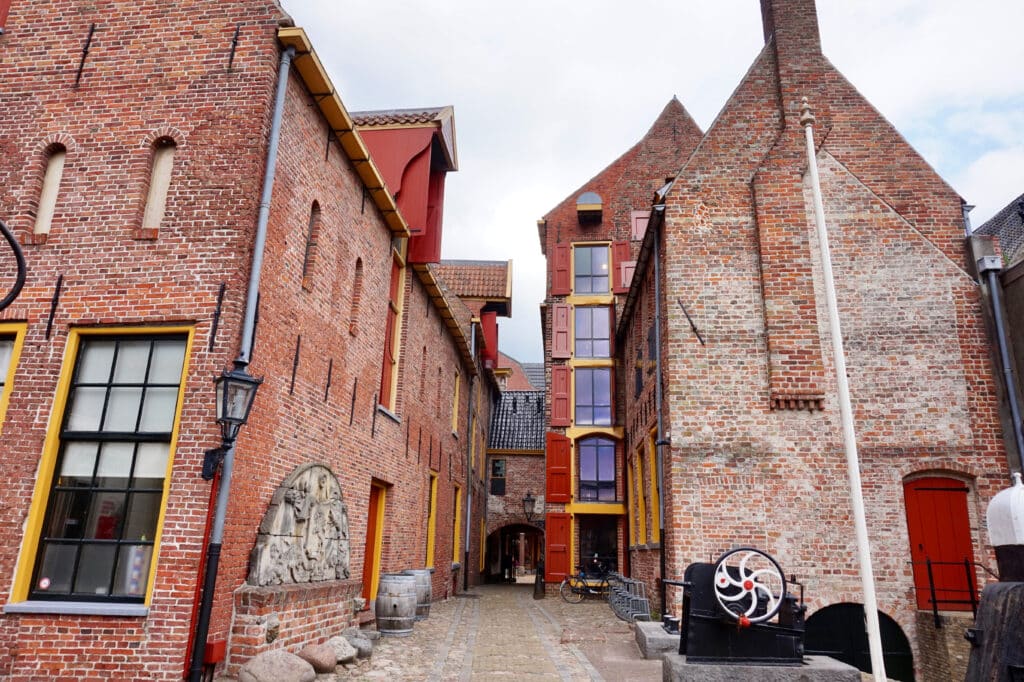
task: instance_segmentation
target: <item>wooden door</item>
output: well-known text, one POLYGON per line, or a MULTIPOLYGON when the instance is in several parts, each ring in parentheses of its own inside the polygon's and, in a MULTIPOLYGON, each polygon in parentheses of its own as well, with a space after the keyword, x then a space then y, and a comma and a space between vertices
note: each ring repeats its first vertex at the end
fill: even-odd
POLYGON ((559 583, 570 573, 570 550, 572 538, 571 515, 567 513, 553 513, 546 514, 545 531, 545 536, 547 555, 545 562, 545 581, 559 583))
MULTIPOLYGON (((940 610, 971 610, 968 574, 964 561, 973 562, 973 547, 967 505, 968 488, 964 482, 946 477, 925 477, 904 484, 907 521, 918 608, 931 610, 933 606, 929 581, 927 561, 932 563, 932 580, 935 590, 935 600, 940 610)), ((969 571, 974 571, 972 562, 969 571)))
POLYGON ((370 607, 371 600, 375 599, 378 585, 381 553, 385 494, 384 488, 376 484, 371 484, 368 510, 363 572, 363 587, 362 596, 366 601, 366 608, 370 607))

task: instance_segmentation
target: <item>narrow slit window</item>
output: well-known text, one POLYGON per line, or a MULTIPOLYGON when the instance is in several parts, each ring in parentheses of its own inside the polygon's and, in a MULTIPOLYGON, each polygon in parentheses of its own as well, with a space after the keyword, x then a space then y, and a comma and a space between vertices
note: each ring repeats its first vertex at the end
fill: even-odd
POLYGON ((176 145, 174 141, 167 138, 161 138, 154 146, 152 159, 150 180, 142 226, 144 230, 158 230, 165 216, 167 200, 176 145))
POLYGON ((302 270, 302 287, 309 291, 312 287, 311 277, 312 276, 317 254, 317 245, 319 234, 321 215, 321 211, 318 202, 314 201, 311 208, 309 221, 307 231, 307 235, 302 270))
POLYGON ((363 264, 361 258, 357 258, 353 280, 351 306, 349 322, 349 331, 353 336, 357 334, 360 303, 362 293, 363 279, 363 264))
POLYGON ((47 156, 46 165, 33 231, 34 235, 47 235, 50 231, 55 211, 66 158, 66 148, 58 145, 53 148, 47 156))

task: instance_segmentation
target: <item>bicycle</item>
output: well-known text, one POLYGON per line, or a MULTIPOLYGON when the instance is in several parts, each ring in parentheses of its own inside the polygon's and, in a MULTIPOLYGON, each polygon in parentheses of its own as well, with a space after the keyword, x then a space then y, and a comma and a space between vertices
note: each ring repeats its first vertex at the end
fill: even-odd
POLYGON ((577 573, 566 576, 561 583, 559 589, 560 596, 568 603, 580 603, 587 596, 596 596, 607 599, 610 589, 607 573, 589 576, 584 572, 583 568, 578 566, 577 573))

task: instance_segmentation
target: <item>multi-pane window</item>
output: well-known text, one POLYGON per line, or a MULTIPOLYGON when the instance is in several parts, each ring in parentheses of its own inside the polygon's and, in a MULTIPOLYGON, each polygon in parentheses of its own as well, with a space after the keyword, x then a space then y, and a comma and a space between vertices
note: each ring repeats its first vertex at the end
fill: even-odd
POLYGON ((595 246, 574 246, 574 293, 578 295, 609 293, 609 249, 605 244, 595 246))
POLYGON ((0 396, 3 396, 7 382, 7 378, 11 365, 16 337, 12 334, 0 334, 0 396))
POLYGON ((606 426, 611 425, 611 368, 594 368, 578 367, 574 369, 575 379, 575 423, 582 425, 595 425, 606 426))
POLYGON ((582 358, 605 358, 610 357, 610 307, 576 307, 574 332, 575 346, 575 356, 582 358))
POLYGON ((169 460, 187 341, 185 335, 83 337, 79 347, 60 433, 60 443, 31 585, 31 597, 37 599, 142 602, 146 592, 169 460))
POLYGON ((505 495, 506 487, 506 459, 491 459, 491 475, 490 494, 495 495, 505 495))
POLYGON ((597 437, 581 440, 578 444, 578 455, 580 471, 579 476, 579 500, 584 501, 616 501, 615 442, 609 439, 597 437))

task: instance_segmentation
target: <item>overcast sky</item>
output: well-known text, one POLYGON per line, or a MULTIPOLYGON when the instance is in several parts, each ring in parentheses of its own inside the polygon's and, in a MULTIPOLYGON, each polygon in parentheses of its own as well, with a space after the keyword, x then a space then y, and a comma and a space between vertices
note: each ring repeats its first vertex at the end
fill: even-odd
MULTIPOLYGON (((443 252, 444 258, 514 260, 513 318, 501 321, 501 349, 523 362, 542 360, 538 305, 544 298, 545 264, 539 248, 536 221, 641 138, 673 94, 678 97, 703 130, 707 129, 763 45, 759 0, 591 0, 586 2, 523 0, 513 3, 461 0, 342 2, 335 0, 281 0, 298 25, 305 28, 349 111, 454 105, 460 170, 447 176, 443 252)), ((1024 2, 1019 0, 817 0, 823 52, 968 202, 977 206, 971 220, 976 227, 1024 191, 1024 2)))

